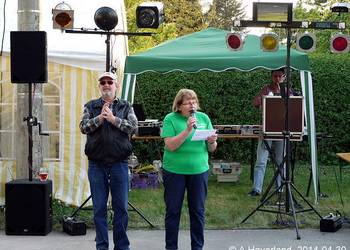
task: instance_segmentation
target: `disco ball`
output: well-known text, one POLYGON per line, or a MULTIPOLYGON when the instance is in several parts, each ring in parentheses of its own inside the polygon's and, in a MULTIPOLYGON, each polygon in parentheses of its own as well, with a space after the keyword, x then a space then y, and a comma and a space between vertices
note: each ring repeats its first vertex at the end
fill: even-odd
POLYGON ((100 7, 95 13, 94 17, 95 23, 100 29, 108 31, 114 29, 118 22, 118 17, 116 11, 109 7, 100 7))

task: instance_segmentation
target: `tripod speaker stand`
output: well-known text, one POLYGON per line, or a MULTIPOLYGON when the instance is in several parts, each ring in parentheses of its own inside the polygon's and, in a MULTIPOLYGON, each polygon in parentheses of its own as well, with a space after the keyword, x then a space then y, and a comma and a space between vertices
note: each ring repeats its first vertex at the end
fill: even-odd
MULTIPOLYGON (((41 132, 41 124, 33 114, 33 83, 47 83, 47 45, 46 32, 42 31, 11 31, 10 35, 11 45, 11 82, 17 84, 28 84, 28 115, 22 119, 27 124, 28 134, 28 179, 19 179, 8 182, 5 186, 6 221, 5 230, 7 235, 45 235, 51 232, 53 216, 52 207, 52 182, 49 180, 41 181, 37 179, 33 179, 33 126, 38 126, 39 130, 39 135, 49 135, 41 132)), ((18 109, 23 107, 18 103, 18 109)))
MULTIPOLYGON (((284 155, 282 163, 278 165, 274 157, 273 158, 274 163, 278 166, 276 173, 275 171, 274 180, 280 174, 282 178, 282 182, 280 186, 269 195, 268 194, 272 186, 273 181, 269 187, 264 194, 263 198, 257 208, 250 213, 242 222, 243 223, 252 215, 257 211, 261 211, 292 216, 296 232, 297 239, 300 239, 298 224, 296 216, 296 213, 299 213, 309 211, 314 211, 321 219, 322 217, 315 209, 303 196, 297 189, 291 180, 290 175, 290 158, 291 153, 290 148, 290 142, 293 135, 291 129, 294 129, 290 125, 290 113, 292 114, 294 110, 289 111, 290 105, 289 107, 290 96, 289 98, 290 90, 290 59, 291 37, 291 28, 287 28, 287 55, 286 70, 287 82, 281 86, 281 95, 283 99, 284 103, 283 108, 284 120, 282 133, 281 133, 285 148, 283 151, 284 155), (267 203, 269 199, 280 191, 282 191, 285 187, 285 211, 282 211, 280 204, 277 211, 273 210, 263 209, 262 207, 267 203), (298 211, 296 211, 295 206, 295 198, 292 191, 296 192, 304 201, 311 208, 298 211), (282 172, 283 166, 285 163, 285 176, 282 172)), ((276 136, 277 134, 270 133, 271 136, 276 136)), ((265 124, 264 122, 264 131, 266 131, 265 124)), ((303 123, 300 123, 301 127, 303 127, 303 123)), ((279 194, 279 199, 281 196, 279 194)), ((303 113, 302 116, 303 119, 303 113)))
MULTIPOLYGON (((153 228, 155 228, 155 226, 140 212, 133 204, 128 201, 128 204, 131 208, 130 212, 131 211, 133 211, 137 213, 143 219, 153 228)), ((77 215, 79 211, 83 209, 83 208, 90 199, 92 198, 90 194, 90 196, 74 211, 70 217, 73 218, 77 215)))

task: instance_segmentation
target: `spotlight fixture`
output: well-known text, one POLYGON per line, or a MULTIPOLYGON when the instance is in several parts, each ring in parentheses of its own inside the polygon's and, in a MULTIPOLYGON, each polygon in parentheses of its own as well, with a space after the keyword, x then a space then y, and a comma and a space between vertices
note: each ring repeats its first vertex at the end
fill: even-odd
POLYGON ((64 2, 62 2, 58 4, 52 10, 53 18, 52 16, 53 24, 53 28, 56 29, 69 29, 73 28, 74 16, 74 10, 72 10, 71 6, 68 4, 64 2))
POLYGON ((239 33, 228 33, 226 36, 226 44, 228 48, 234 51, 237 51, 242 49, 244 44, 244 37, 239 33))
POLYGON ((162 2, 147 2, 140 4, 136 9, 136 23, 138 28, 158 28, 160 24, 164 21, 164 6, 162 2))
POLYGON ((118 17, 116 11, 109 7, 102 7, 97 10, 96 11, 94 17, 95 24, 101 29, 107 31, 113 30, 118 23, 118 17))
POLYGON ((316 38, 314 34, 312 33, 306 33, 302 34, 298 34, 297 36, 296 45, 297 50, 304 52, 311 52, 315 50, 316 48, 316 38))
POLYGON ((350 48, 350 41, 349 36, 341 34, 337 34, 331 38, 330 45, 330 49, 332 53, 345 53, 349 52, 350 48))
POLYGON ((293 18, 292 10, 293 8, 293 3, 285 3, 265 2, 261 2, 257 1, 259 2, 253 2, 253 21, 263 21, 279 23, 283 22, 284 23, 291 23, 293 18))
POLYGON ((266 33, 268 34, 263 34, 260 38, 260 45, 261 49, 265 52, 273 52, 278 50, 279 46, 278 37, 276 34, 272 33, 266 33))
POLYGON ((341 13, 345 13, 349 12, 350 7, 350 3, 334 3, 331 7, 331 11, 334 12, 338 12, 339 14, 341 13))

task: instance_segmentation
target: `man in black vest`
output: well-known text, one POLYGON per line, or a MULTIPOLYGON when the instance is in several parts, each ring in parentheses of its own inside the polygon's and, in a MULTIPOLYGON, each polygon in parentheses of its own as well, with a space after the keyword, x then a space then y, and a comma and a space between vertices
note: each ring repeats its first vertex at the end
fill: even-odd
POLYGON ((80 126, 81 133, 88 135, 85 147, 85 153, 89 159, 88 174, 92 198, 96 233, 96 250, 109 250, 107 214, 107 205, 109 190, 111 190, 112 206, 114 214, 113 223, 113 234, 114 250, 129 250, 129 241, 126 233, 128 222, 128 196, 129 184, 128 165, 127 160, 132 151, 132 146, 130 142, 130 136, 136 131, 138 122, 133 109, 130 103, 115 96, 120 86, 114 74, 110 72, 105 72, 98 78, 101 97, 90 101, 84 105, 84 110, 80 126))

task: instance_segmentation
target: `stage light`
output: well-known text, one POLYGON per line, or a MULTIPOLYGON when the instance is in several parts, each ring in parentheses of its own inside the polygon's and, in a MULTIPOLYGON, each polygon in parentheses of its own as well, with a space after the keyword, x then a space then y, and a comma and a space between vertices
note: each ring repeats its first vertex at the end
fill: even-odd
POLYGON ((311 52, 315 50, 316 48, 316 38, 314 34, 312 33, 306 33, 302 34, 298 34, 297 36, 296 45, 297 50, 304 52, 311 52))
POLYGON ((118 23, 118 17, 116 11, 109 7, 102 7, 97 10, 96 11, 94 17, 95 24, 101 29, 106 31, 113 30, 118 23))
POLYGON ((53 28, 56 29, 69 29, 73 28, 74 16, 74 10, 72 10, 71 6, 64 2, 62 2, 58 4, 52 10, 53 18, 52 16, 53 24, 53 28))
POLYGON ((350 47, 349 44, 349 40, 350 42, 349 36, 341 34, 337 34, 331 38, 330 45, 330 49, 332 53, 345 53, 349 52, 350 47))
POLYGON ((253 21, 257 22, 262 21, 280 23, 282 22, 287 23, 291 23, 293 18, 293 13, 292 11, 293 7, 293 3, 291 3, 261 2, 257 1, 259 2, 253 2, 253 21))
POLYGON ((267 33, 269 34, 263 34, 260 38, 260 48, 265 52, 270 52, 277 51, 279 46, 278 37, 277 35, 272 33, 267 33))
POLYGON ((226 36, 226 44, 228 48, 234 51, 237 51, 242 49, 244 44, 244 38, 241 34, 237 33, 228 33, 226 36))
POLYGON ((335 3, 331 6, 331 10, 332 12, 345 13, 349 12, 350 4, 350 3, 335 3))
POLYGON ((162 2, 147 2, 139 5, 136 9, 136 23, 138 28, 158 28, 160 24, 164 21, 164 6, 162 2))

